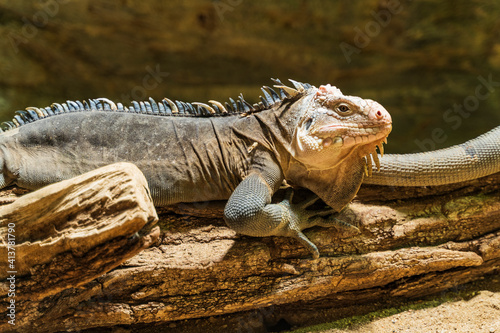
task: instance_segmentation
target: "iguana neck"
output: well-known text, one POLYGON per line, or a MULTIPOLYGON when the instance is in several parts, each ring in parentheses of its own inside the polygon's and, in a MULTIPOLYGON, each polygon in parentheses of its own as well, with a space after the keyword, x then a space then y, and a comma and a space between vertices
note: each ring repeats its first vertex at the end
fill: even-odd
POLYGON ((284 101, 272 107, 268 110, 253 114, 247 117, 242 117, 233 124, 233 129, 236 134, 249 140, 257 143, 266 149, 272 152, 283 170, 289 164, 291 152, 291 144, 299 118, 296 112, 292 112, 290 108, 300 108, 304 102, 302 98, 292 98, 284 101))
POLYGON ((357 192, 363 179, 365 170, 363 159, 356 154, 352 154, 341 163, 332 168, 324 170, 316 170, 310 169, 301 163, 293 160, 289 162, 288 168, 285 173, 285 178, 291 185, 295 185, 309 189, 320 197, 324 202, 335 210, 339 211, 353 199, 357 192))

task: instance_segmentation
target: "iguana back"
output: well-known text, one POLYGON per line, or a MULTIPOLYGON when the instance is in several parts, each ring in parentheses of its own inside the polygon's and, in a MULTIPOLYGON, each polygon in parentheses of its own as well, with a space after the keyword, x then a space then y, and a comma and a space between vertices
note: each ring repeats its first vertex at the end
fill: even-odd
POLYGON ((161 206, 177 202, 227 199, 245 175, 248 169, 245 140, 237 137, 232 132, 234 122, 240 119, 236 117, 202 117, 198 118, 152 115, 138 113, 106 112, 96 110, 66 113, 42 119, 15 129, 0 136, 0 148, 4 157, 4 169, 9 170, 6 181, 13 180, 21 187, 35 189, 60 180, 70 178, 105 165, 121 161, 126 161, 136 164, 146 176, 156 205, 161 206), (169 188, 180 189, 175 191, 164 191, 169 188))

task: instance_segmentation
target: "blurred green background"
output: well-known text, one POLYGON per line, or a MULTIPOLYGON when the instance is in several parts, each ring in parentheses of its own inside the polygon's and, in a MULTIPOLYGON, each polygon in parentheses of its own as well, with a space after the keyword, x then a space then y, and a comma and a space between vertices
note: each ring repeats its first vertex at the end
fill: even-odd
POLYGON ((329 83, 337 86, 346 94, 377 100, 393 115, 394 127, 387 148, 388 152, 409 152, 448 146, 474 137, 500 124, 500 2, 496 0, 421 1, 365 0, 358 1, 292 0, 262 1, 236 0, 187 0, 181 1, 145 0, 80 0, 0 1, 0 120, 10 120, 16 110, 31 106, 45 106, 70 99, 105 97, 128 104, 131 99, 164 98, 205 102, 210 99, 225 100, 243 93, 248 101, 256 102, 260 94, 259 86, 273 84, 268 78, 293 79, 318 85, 329 83))

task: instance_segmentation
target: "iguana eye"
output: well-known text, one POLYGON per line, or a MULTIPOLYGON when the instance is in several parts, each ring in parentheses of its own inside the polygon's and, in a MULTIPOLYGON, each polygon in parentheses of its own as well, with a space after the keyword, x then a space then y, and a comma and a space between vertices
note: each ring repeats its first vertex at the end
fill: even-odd
POLYGON ((352 110, 351 109, 347 104, 343 103, 340 103, 336 108, 336 109, 340 114, 345 115, 351 113, 352 110))

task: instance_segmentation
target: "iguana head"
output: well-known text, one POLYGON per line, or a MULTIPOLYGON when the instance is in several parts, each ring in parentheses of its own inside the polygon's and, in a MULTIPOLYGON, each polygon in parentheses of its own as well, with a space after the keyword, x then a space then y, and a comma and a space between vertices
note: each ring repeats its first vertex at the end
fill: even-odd
POLYGON ((333 168, 346 159, 351 157, 364 158, 367 165, 367 173, 371 173, 372 162, 370 157, 370 153, 378 166, 378 160, 376 148, 383 154, 383 144, 391 130, 391 117, 384 107, 375 101, 353 96, 345 96, 339 89, 328 84, 316 88, 312 86, 302 100, 297 102, 302 104, 299 108, 304 110, 299 119, 293 137, 291 147, 291 153, 294 158, 303 164, 309 169, 322 170, 333 168))

